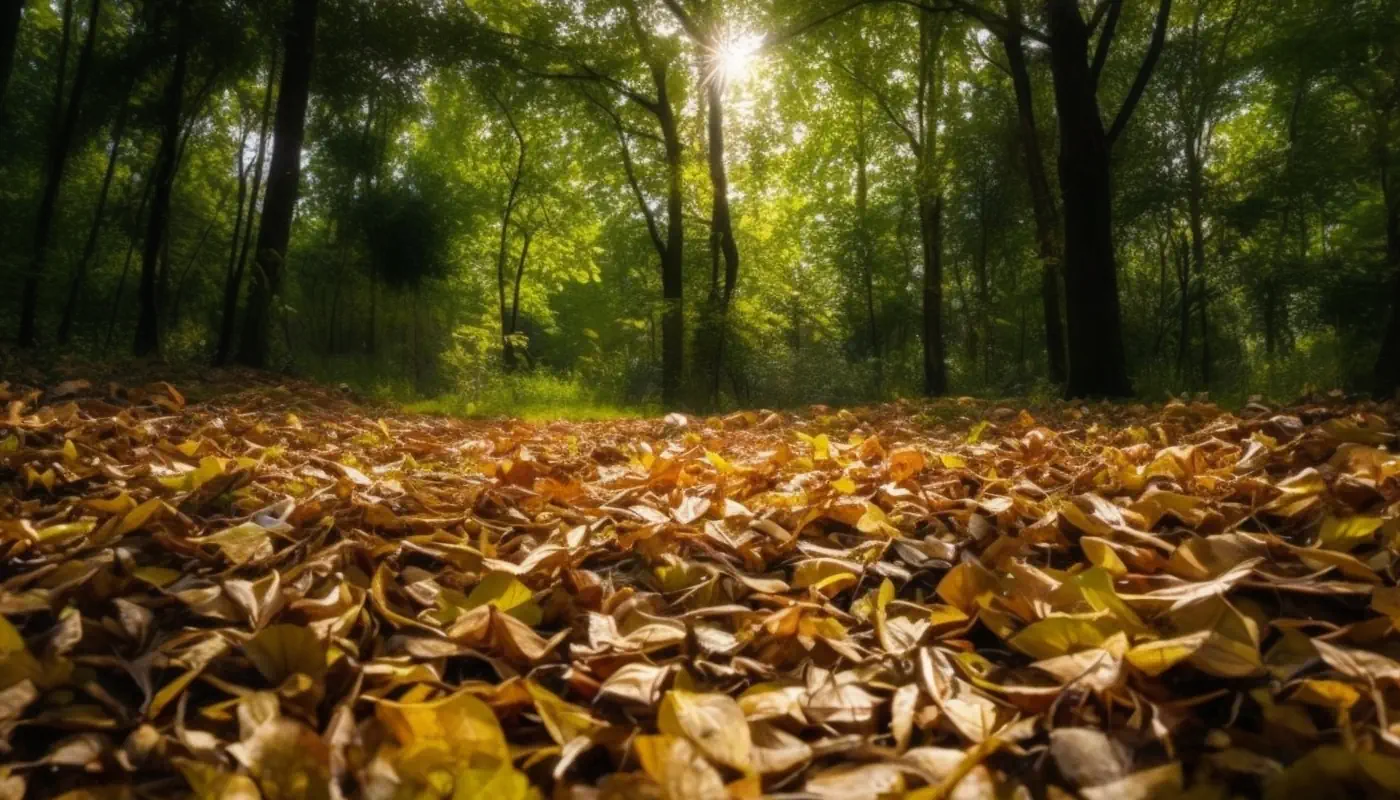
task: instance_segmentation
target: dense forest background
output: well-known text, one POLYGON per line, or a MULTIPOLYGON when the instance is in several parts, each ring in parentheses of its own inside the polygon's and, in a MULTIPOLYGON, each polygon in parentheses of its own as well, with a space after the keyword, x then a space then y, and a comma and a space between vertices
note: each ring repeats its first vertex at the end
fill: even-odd
POLYGON ((0 321, 13 353, 156 356, 195 363, 247 363, 354 383, 396 396, 525 397, 534 392, 690 407, 831 402, 938 393, 1155 397, 1205 389, 1228 397, 1335 387, 1394 392, 1400 366, 1400 0, 944 0, 871 2, 675 0, 0 0, 0 321))

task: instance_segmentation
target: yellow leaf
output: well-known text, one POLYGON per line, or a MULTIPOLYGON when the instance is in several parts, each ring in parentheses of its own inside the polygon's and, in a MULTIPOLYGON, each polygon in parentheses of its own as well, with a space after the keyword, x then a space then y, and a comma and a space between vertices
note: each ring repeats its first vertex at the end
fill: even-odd
POLYGON ((1330 516, 1323 520, 1318 543, 1319 547, 1330 550, 1349 551, 1369 540, 1384 523, 1384 519, 1380 517, 1356 516, 1341 518, 1330 516))
POLYGON ((469 610, 484 605, 489 604, 531 626, 537 625, 542 621, 543 615, 541 608, 533 601, 533 594, 530 589, 513 576, 503 572, 494 572, 487 575, 472 591, 467 597, 465 609, 469 610))
POLYGON ((710 451, 706 451, 706 460, 722 474, 733 474, 737 470, 729 462, 716 452, 710 451))
POLYGON ((685 737, 712 761, 747 772, 751 767, 751 734, 743 712, 736 700, 728 695, 713 693, 697 693, 673 688, 663 700, 658 716, 658 727, 662 733, 685 737))
POLYGON ((581 736, 588 736, 606 725, 592 717, 587 709, 564 700, 534 681, 526 679, 525 687, 533 701, 543 723, 555 743, 562 746, 581 736))
POLYGON ((163 509, 164 503, 160 498, 153 498, 131 510, 123 518, 117 529, 117 535, 124 535, 142 527, 163 509))
POLYGON ((853 480, 849 477, 843 477, 830 484, 832 489, 841 494, 846 495, 854 494, 857 490, 857 486, 853 480))
POLYGON ((478 798, 489 798, 493 800, 539 800, 542 796, 537 788, 532 786, 525 774, 516 769, 508 760, 500 760, 476 754, 463 766, 458 767, 453 779, 452 800, 474 800, 478 798))
POLYGON ((157 588, 161 588, 178 580, 183 575, 180 571, 168 568, 152 566, 134 568, 131 576, 157 588))
POLYGON ((952 454, 941 454, 940 461, 946 469, 961 469, 967 467, 967 462, 962 457, 952 454))
POLYGON ((1119 630, 1119 626, 1105 616, 1075 615, 1055 615, 1035 622, 1018 633, 1008 641, 1009 645, 1038 660, 1053 658, 1086 649, 1098 647, 1111 635, 1119 630))
POLYGON ((202 544, 215 544, 227 560, 236 565, 242 565, 271 556, 275 551, 267 530, 255 522, 249 521, 193 541, 202 544))
POLYGON ((85 500, 84 504, 96 511, 111 514, 125 514, 137 505, 127 492, 123 492, 116 497, 108 499, 96 498, 85 500))
POLYGON ((62 451, 65 462, 71 464, 77 461, 79 457, 78 452, 74 443, 71 439, 65 439, 62 451))
POLYGON ((427 702, 403 702, 379 701, 375 710, 376 718, 385 725, 404 751, 399 758, 405 761, 413 755, 434 752, 449 759, 467 759, 478 754, 504 761, 510 760, 509 749, 497 718, 486 703, 465 690, 441 699, 427 702))
POLYGON ((869 535, 898 536, 899 530, 891 524, 886 514, 875 504, 867 502, 864 512, 856 524, 858 530, 869 535))
POLYGON ((301 674, 320 681, 326 671, 326 648, 310 628, 298 625, 280 624, 266 627, 244 645, 245 653, 262 675, 275 686, 280 685, 291 676, 301 674))
POLYGON ((984 434, 990 426, 990 422, 985 420, 975 425, 969 432, 966 438, 966 444, 970 445, 978 443, 984 434))
POLYGON ((1127 652, 1125 659, 1140 671, 1149 676, 1158 676, 1177 664, 1189 658, 1199 651, 1211 634, 1209 631, 1198 631, 1185 636, 1140 644, 1127 652))

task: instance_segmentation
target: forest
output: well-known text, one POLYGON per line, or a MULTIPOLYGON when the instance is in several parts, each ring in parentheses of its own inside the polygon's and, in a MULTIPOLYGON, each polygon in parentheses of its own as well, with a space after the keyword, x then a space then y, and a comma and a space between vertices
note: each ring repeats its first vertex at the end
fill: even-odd
POLYGON ((419 800, 1208 800, 1400 796, 1400 0, 0 0, 0 380, 0 800, 419 800))
POLYGON ((146 355, 194 365, 244 364, 348 383, 384 396, 488 398, 503 389, 589 395, 609 403, 695 409, 945 395, 1163 398, 1204 391, 1234 399, 1326 388, 1392 393, 1400 377, 1400 9, 1394 0, 943 1, 513 0, 509 2, 170 0, 6 0, 0 43, 0 269, 13 298, 0 312, 12 356, 43 352, 100 361, 146 355))

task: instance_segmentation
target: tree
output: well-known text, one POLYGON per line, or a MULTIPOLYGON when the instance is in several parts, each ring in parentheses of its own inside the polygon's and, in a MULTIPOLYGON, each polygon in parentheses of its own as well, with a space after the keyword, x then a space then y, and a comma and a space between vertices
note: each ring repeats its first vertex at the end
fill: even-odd
POLYGON ((284 46, 284 67, 278 95, 274 129, 274 147, 269 169, 267 191, 257 245, 251 287, 238 361, 249 366, 264 367, 268 362, 272 303, 281 286, 299 186, 300 164, 311 78, 318 0, 294 0, 284 46))
POLYGON ((1038 252, 1042 263, 1041 294, 1049 378, 1054 383, 1063 385, 1069 375, 1066 360, 1064 321, 1061 310, 1061 281, 1062 251, 1059 212, 1054 200, 1045 164, 1035 112, 1033 86, 1024 50, 1023 17, 1021 0, 1006 0, 1007 17, 1010 23, 1000 38, 1007 57, 1008 71, 1012 79, 1018 117, 1023 162, 1031 197, 1038 252))
POLYGON ((3 121, 6 91, 13 66, 19 27, 24 13, 25 0, 0 0, 0 121, 3 121))
POLYGON ((247 176, 247 166, 242 160, 243 148, 240 144, 238 165, 239 181, 239 201, 230 250, 230 259, 226 272, 219 331, 214 360, 217 366, 226 365, 232 355, 235 336, 238 304, 253 238, 254 225, 263 179, 275 85, 278 75, 278 48, 274 47, 269 58, 263 99, 259 116, 259 128, 257 152, 252 167, 252 183, 250 191, 245 191, 247 176), (238 228, 241 219, 242 231, 238 228))
POLYGON ((144 241, 139 288, 139 313, 133 349, 134 354, 140 357, 160 354, 161 340, 158 266, 168 246, 167 239, 172 192, 179 161, 183 96, 187 77, 191 31, 189 0, 180 0, 176 10, 174 63, 161 100, 161 140, 154 174, 151 180, 153 192, 144 241))

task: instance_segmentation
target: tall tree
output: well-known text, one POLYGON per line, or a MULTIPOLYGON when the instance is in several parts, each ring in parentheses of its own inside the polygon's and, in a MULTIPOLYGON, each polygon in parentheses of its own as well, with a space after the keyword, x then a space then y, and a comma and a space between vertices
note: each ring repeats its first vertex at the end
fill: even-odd
POLYGON ((96 39, 100 20, 101 0, 92 0, 88 17, 87 29, 71 89, 65 105, 64 96, 67 62, 73 10, 73 0, 64 0, 63 28, 54 101, 53 132, 49 147, 44 187, 36 218, 33 257, 24 283, 18 341, 23 348, 36 345, 39 283, 48 261, 55 216, 69 156, 77 129, 80 108, 91 73, 96 39))
POLYGON ((943 41, 948 23, 945 16, 922 13, 917 17, 918 32, 916 81, 910 106, 898 107, 887 89, 870 78, 848 70, 849 76, 868 90, 886 116, 903 137, 914 160, 914 189, 923 272, 921 294, 922 318, 921 323, 923 390, 930 397, 947 392, 947 373, 943 318, 944 232, 943 153, 940 147, 939 134, 945 94, 946 70, 943 41))
POLYGON ((158 274, 159 261, 168 248, 169 218, 174 183, 179 161, 182 105, 188 67, 191 26, 189 0, 180 0, 176 13, 174 62, 161 103, 161 140, 152 182, 153 191, 143 247, 142 264, 138 291, 139 313, 133 348, 136 356, 160 355, 161 343, 158 274))
POLYGON ((20 24, 24 12, 25 0, 0 0, 0 122, 4 119, 5 98, 10 76, 12 71, 20 24))
POLYGON ((128 85, 121 107, 113 124, 107 163, 89 231, 82 253, 71 274, 68 293, 58 330, 58 342, 62 345, 69 344, 83 286, 86 280, 89 266, 96 252, 106 213, 106 208, 111 186, 122 148, 131 104, 131 95, 134 85, 134 79, 128 85))
POLYGON ((1023 161, 1030 192, 1038 253, 1042 264, 1041 293, 1049 379, 1056 384, 1063 384, 1069 375, 1066 360, 1064 323, 1061 309, 1061 266, 1062 252, 1059 213, 1053 197, 1040 140, 1034 102, 1034 91, 1024 49, 1022 0, 1006 0, 1007 16, 1011 23, 1000 36, 1006 55, 1016 101, 1023 161))
POLYGON ((1091 55, 1091 26, 1082 15, 1077 0, 1044 0, 1048 29, 1045 40, 1049 48, 1060 131, 1059 177, 1064 224, 1069 360, 1067 391, 1070 396, 1126 396, 1132 393, 1123 338, 1113 224, 1112 146, 1128 124, 1150 80, 1165 39, 1172 0, 1161 0, 1151 40, 1132 85, 1111 123, 1106 129, 1098 97, 1101 73, 1114 38, 1121 0, 1109 0, 1104 28, 1091 55))
MULTIPOLYGON (((265 159, 268 143, 275 83, 278 76, 278 62, 279 48, 274 46, 270 57, 259 121, 259 138, 257 152, 253 167, 252 186, 247 198, 241 235, 236 221, 231 252, 231 260, 227 269, 221 310, 219 334, 213 363, 220 366, 227 364, 232 354, 236 330, 237 311, 248 259, 253 240, 254 223, 257 216, 257 207, 263 180, 265 159)), ((240 177, 246 179, 246 170, 240 177)))
POLYGON ((265 367, 268 360, 273 299, 280 290, 299 188, 301 152, 305 133, 305 120, 309 97, 316 27, 318 0, 293 0, 285 41, 283 74, 278 95, 273 134, 274 142, 261 225, 258 236, 251 287, 238 360, 248 366, 265 367))

